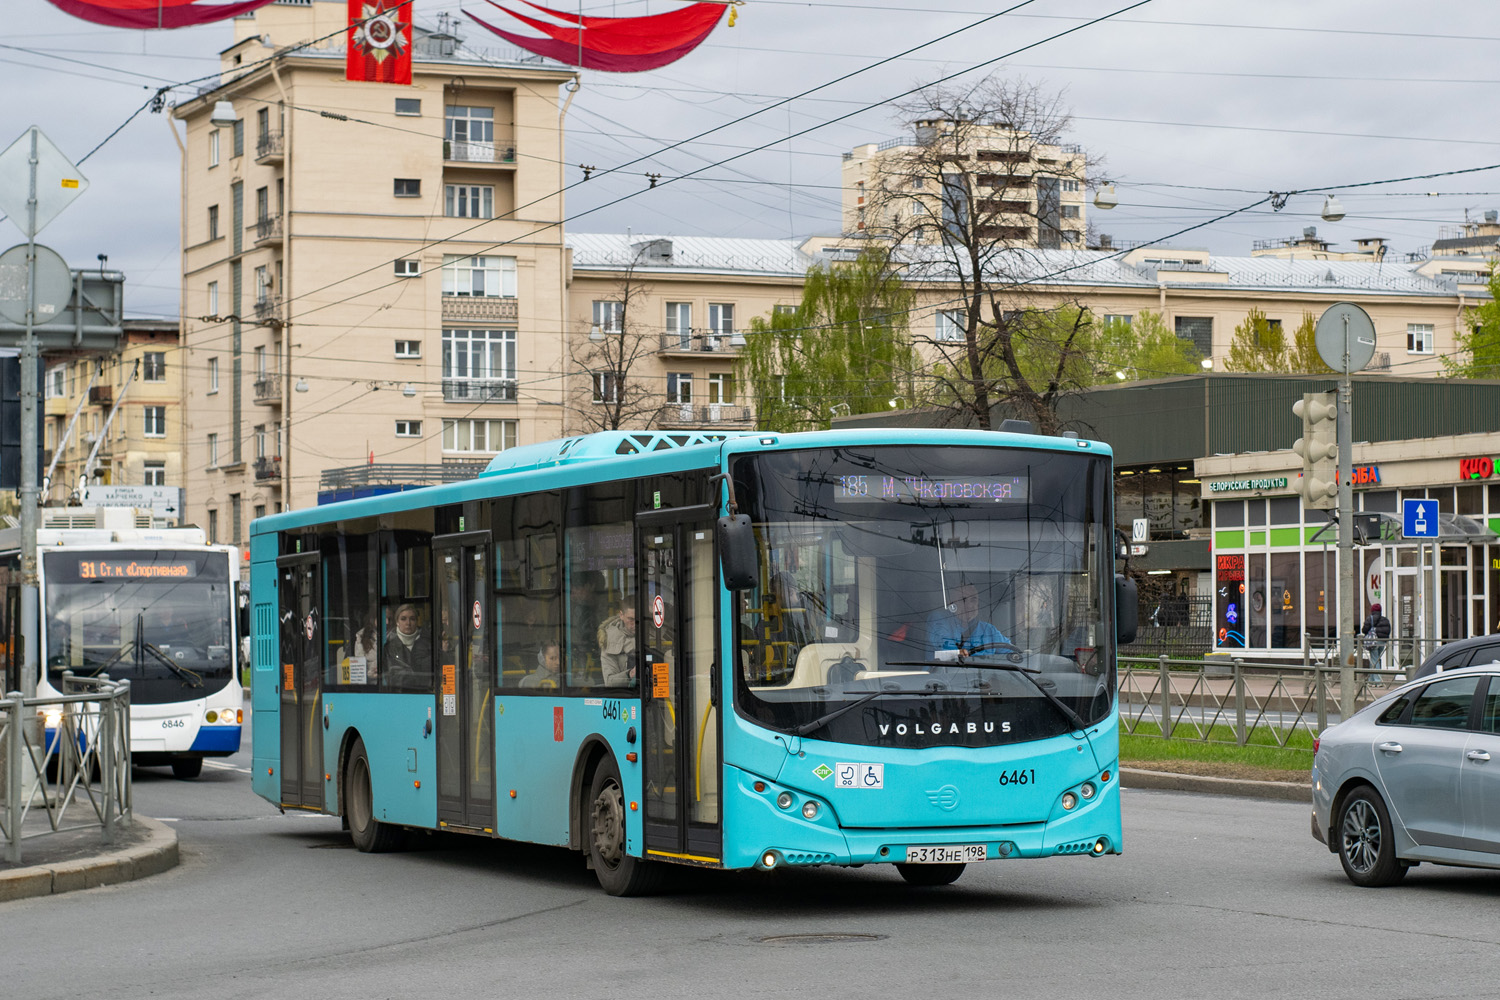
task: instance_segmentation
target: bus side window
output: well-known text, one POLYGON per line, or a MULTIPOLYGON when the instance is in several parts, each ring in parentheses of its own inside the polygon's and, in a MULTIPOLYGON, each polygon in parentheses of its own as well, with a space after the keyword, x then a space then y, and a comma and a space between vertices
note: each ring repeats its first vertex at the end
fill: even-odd
POLYGON ((411 519, 424 513, 427 521, 419 527, 402 526, 385 537, 384 577, 381 588, 380 619, 381 632, 378 681, 382 691, 427 693, 433 690, 433 659, 436 637, 431 616, 431 511, 411 512, 411 519))
MULTIPOLYGON (((527 678, 536 678, 547 669, 544 663, 548 644, 561 644, 562 601, 561 596, 560 547, 562 535, 562 495, 561 491, 495 499, 491 514, 496 550, 496 582, 498 611, 499 687, 503 690, 520 690, 527 678)), ((542 693, 556 690, 559 681, 553 676, 550 685, 527 684, 524 688, 542 693)))

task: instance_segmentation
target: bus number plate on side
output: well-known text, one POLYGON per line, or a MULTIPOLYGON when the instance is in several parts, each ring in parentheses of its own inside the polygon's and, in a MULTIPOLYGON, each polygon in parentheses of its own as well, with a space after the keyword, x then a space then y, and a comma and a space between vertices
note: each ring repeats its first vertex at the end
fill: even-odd
POLYGON ((987 846, 982 843, 969 845, 913 845, 906 848, 905 863, 929 864, 981 862, 987 860, 987 846))

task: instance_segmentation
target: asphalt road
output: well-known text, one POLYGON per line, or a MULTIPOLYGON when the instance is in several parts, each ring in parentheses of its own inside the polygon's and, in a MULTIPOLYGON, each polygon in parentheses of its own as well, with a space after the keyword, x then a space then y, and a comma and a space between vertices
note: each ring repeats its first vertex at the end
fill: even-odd
POLYGON ((176 782, 165 769, 136 771, 136 802, 141 813, 170 820, 179 832, 182 862, 178 869, 139 882, 0 905, 4 995, 31 998, 367 998, 429 996, 737 998, 792 995, 845 998, 1094 997, 1255 997, 1295 994, 1381 998, 1500 996, 1500 873, 1418 868, 1398 890, 1360 890, 1346 883, 1335 858, 1310 838, 1305 805, 1126 789, 1126 853, 1122 857, 988 863, 972 867, 951 888, 911 889, 890 868, 787 870, 766 874, 688 873, 662 897, 620 900, 602 894, 578 857, 559 850, 478 841, 384 856, 359 855, 331 817, 282 816, 249 792, 248 757, 242 753, 191 782, 176 782))

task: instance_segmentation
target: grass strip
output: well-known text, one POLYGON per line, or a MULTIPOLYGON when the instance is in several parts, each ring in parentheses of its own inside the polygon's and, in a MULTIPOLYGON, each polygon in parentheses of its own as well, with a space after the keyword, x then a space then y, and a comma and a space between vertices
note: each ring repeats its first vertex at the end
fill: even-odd
MULTIPOLYGON (((1159 725, 1142 722, 1133 734, 1120 733, 1120 757, 1123 764, 1163 761, 1194 761, 1287 771, 1307 771, 1312 764, 1312 736, 1304 731, 1296 731, 1287 736, 1287 747, 1278 746, 1270 730, 1257 729, 1246 746, 1235 745, 1234 729, 1228 726, 1211 726, 1207 740, 1181 737, 1162 739, 1159 725)), ((1176 731, 1180 734, 1185 731, 1180 726, 1176 731)))

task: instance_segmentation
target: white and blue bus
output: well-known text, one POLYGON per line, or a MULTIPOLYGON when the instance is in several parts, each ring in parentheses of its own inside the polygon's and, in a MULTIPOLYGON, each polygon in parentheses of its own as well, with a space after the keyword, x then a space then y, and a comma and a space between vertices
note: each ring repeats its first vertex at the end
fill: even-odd
MULTIPOLYGON (((238 549, 208 544, 198 528, 152 528, 148 526, 43 528, 38 531, 40 675, 37 692, 43 698, 61 693, 63 674, 130 681, 130 745, 132 761, 137 766, 170 765, 177 778, 196 778, 207 757, 226 757, 239 751, 245 699, 239 678, 237 629, 238 549)), ((0 625, 6 633, 6 690, 20 688, 19 532, 9 528, 0 534, 0 575, 7 598, 0 625)), ((46 719, 49 734, 56 729, 57 717, 46 719)), ((133 520, 134 511, 108 511, 133 520)))
POLYGON ((936 430, 846 430, 808 434, 608 432, 507 450, 477 479, 258 518, 251 527, 254 791, 278 806, 341 815, 361 851, 392 850, 412 831, 445 830, 579 850, 608 893, 647 892, 667 863, 734 869, 890 863, 912 884, 948 884, 971 862, 1121 852, 1115 646, 1135 630, 1135 588, 1117 576, 1109 449, 1075 437, 936 430))

